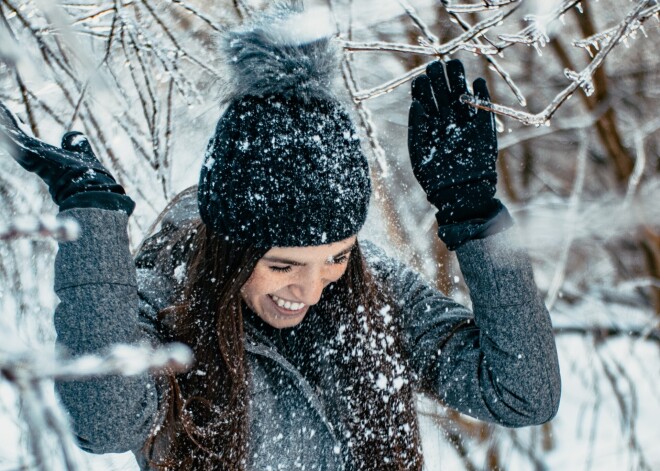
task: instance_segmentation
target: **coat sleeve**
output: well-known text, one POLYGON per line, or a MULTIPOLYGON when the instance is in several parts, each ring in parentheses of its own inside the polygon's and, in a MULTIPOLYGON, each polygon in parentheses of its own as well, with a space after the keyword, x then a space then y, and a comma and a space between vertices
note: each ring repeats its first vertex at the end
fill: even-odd
MULTIPOLYGON (((81 230, 79 240, 60 243, 55 263, 55 291, 60 300, 54 318, 58 345, 75 357, 86 354, 101 353, 114 343, 135 344, 148 340, 143 320, 152 313, 149 305, 138 294, 135 269, 129 249, 127 230, 127 215, 123 212, 89 208, 65 210, 61 215, 77 220, 81 230)), ((111 376, 84 380, 56 382, 56 389, 62 402, 68 411, 81 448, 92 453, 124 452, 141 448, 152 428, 157 414, 159 398, 154 379, 149 373, 135 376, 111 376)))
POLYGON ((404 345, 421 391, 430 394, 458 411, 476 418, 512 427, 540 424, 550 420, 557 412, 560 394, 560 377, 555 344, 550 318, 535 284, 530 261, 526 252, 512 241, 511 230, 484 239, 470 241, 457 250, 457 257, 470 293, 473 311, 449 299, 425 282, 419 274, 397 262, 378 256, 375 271, 389 287, 398 304, 404 336, 404 345))

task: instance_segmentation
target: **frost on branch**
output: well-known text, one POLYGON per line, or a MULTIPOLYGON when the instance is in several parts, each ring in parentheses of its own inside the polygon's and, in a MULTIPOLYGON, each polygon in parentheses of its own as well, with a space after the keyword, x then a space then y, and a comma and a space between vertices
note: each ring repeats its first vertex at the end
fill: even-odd
POLYGON ((20 238, 51 237, 59 241, 69 241, 76 240, 79 235, 79 227, 76 221, 71 219, 58 220, 52 216, 46 215, 39 217, 34 217, 24 216, 16 218, 4 227, 0 227, 0 241, 6 241, 20 238))
POLYGON ((523 34, 501 34, 498 36, 500 40, 509 43, 518 43, 533 46, 541 57, 542 53, 541 49, 547 45, 550 39, 547 32, 546 24, 547 20, 544 18, 540 18, 535 15, 530 15, 523 18, 531 24, 524 30, 523 34))
POLYGON ((591 76, 584 73, 581 74, 576 72, 569 69, 565 69, 564 73, 567 78, 572 81, 578 84, 583 90, 586 96, 591 96, 594 92, 594 85, 591 76))
POLYGON ((99 355, 86 355, 70 359, 65 356, 53 357, 50 352, 40 352, 34 353, 26 351, 16 353, 0 352, 0 367, 5 377, 27 382, 52 379, 63 380, 72 380, 109 375, 116 375, 133 376, 152 370, 160 370, 166 368, 176 371, 185 369, 192 361, 192 355, 190 350, 187 346, 180 344, 171 344, 158 349, 126 345, 114 345, 107 354, 99 355))
POLYGON ((56 356, 48 349, 25 348, 13 338, 2 336, 0 351, 0 379, 7 384, 16 392, 21 408, 32 460, 29 469, 47 470, 58 469, 86 471, 87 467, 80 459, 75 439, 60 406, 52 395, 52 380, 68 381, 112 375, 130 376, 166 368, 171 371, 183 371, 192 361, 190 348, 180 344, 167 345, 158 349, 140 346, 116 345, 105 355, 87 355, 71 359, 64 355, 56 356))

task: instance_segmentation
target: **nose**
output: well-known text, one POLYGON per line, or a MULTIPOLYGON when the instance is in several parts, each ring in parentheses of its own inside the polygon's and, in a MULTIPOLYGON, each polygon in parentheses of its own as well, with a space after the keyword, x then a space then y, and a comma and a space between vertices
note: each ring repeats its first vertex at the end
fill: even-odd
POLYGON ((328 283, 321 272, 319 271, 306 270, 289 288, 293 296, 307 305, 314 305, 320 300, 323 290, 328 283))

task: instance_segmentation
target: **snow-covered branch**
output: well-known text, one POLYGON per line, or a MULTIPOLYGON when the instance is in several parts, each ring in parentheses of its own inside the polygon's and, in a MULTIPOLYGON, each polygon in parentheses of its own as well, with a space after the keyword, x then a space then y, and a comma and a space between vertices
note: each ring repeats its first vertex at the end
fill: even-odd
POLYGON ((21 404, 29 441, 32 462, 29 469, 47 470, 58 469, 57 461, 61 460, 62 467, 70 471, 86 469, 77 457, 75 440, 66 418, 57 402, 51 399, 50 386, 52 380, 74 380, 111 375, 133 375, 166 368, 171 371, 183 370, 192 362, 192 355, 189 348, 180 344, 172 344, 156 349, 144 346, 115 345, 108 353, 100 355, 87 355, 75 358, 53 355, 52 351, 44 349, 20 348, 14 339, 4 339, 0 352, 0 378, 15 388, 21 404))
MULTIPOLYGON (((572 46, 584 48, 593 58, 593 53, 591 48, 593 48, 597 51, 613 37, 617 33, 618 27, 613 27, 595 34, 587 38, 573 41, 572 46)), ((648 39, 648 35, 646 32, 642 23, 653 16, 657 15, 660 11, 660 4, 655 1, 655 4, 644 10, 639 13, 635 21, 631 22, 630 27, 623 39, 625 42, 628 36, 633 37, 638 29, 648 39)))
POLYGON ((607 43, 596 55, 587 67, 579 73, 567 69, 564 74, 572 83, 559 93, 540 113, 534 114, 497 104, 488 105, 480 102, 469 94, 461 97, 462 101, 478 108, 489 110, 495 113, 507 116, 528 125, 545 125, 559 108, 578 88, 582 87, 586 95, 591 95, 594 90, 591 78, 597 68, 601 66, 604 60, 614 47, 620 43, 623 38, 630 34, 632 26, 639 22, 639 15, 653 0, 642 0, 632 9, 618 27, 607 43))
MULTIPOLYGON (((459 36, 443 44, 437 44, 437 37, 432 34, 427 26, 407 2, 400 2, 417 27, 423 32, 425 37, 419 39, 420 45, 380 42, 363 42, 343 41, 343 47, 347 52, 370 51, 407 53, 436 56, 442 58, 461 50, 468 50, 486 57, 491 64, 512 90, 521 105, 526 106, 526 100, 507 72, 490 55, 500 53, 508 47, 516 43, 531 45, 537 48, 544 47, 549 40, 546 29, 549 22, 559 18, 572 8, 581 8, 579 1, 572 0, 564 2, 550 14, 542 19, 531 16, 525 18, 533 23, 518 33, 510 35, 499 34, 500 43, 484 44, 477 39, 505 18, 505 13, 500 11, 468 28, 459 36)), ((565 75, 572 83, 559 93, 540 113, 534 114, 494 103, 487 107, 479 103, 474 97, 465 95, 462 100, 478 108, 489 109, 495 113, 507 116, 528 125, 545 125, 562 104, 580 87, 590 96, 593 92, 593 84, 591 78, 594 72, 603 62, 612 49, 640 28, 643 32, 642 22, 659 13, 660 7, 655 0, 640 0, 618 26, 584 40, 574 42, 574 45, 584 47, 601 45, 602 47, 587 67, 580 72, 566 70, 565 75)), ((420 66, 385 83, 367 90, 359 90, 353 93, 353 99, 357 102, 368 100, 389 92, 424 72, 426 66, 420 66)), ((517 2, 503 2, 499 4, 489 4, 487 9, 497 9, 517 2)), ((463 27, 467 24, 451 8, 451 13, 463 27)))
POLYGON ((76 221, 71 219, 63 219, 59 220, 49 215, 45 215, 38 217, 32 217, 26 216, 15 218, 5 227, 0 227, 0 241, 5 241, 14 240, 20 238, 51 237, 60 241, 68 241, 77 239, 79 234, 79 227, 76 221))
POLYGON ((131 376, 143 373, 150 370, 159 370, 165 368, 172 370, 183 370, 192 362, 192 355, 189 348, 181 344, 172 344, 156 349, 144 346, 115 345, 108 353, 97 355, 86 355, 74 358, 68 358, 65 354, 54 358, 51 351, 39 351, 29 350, 14 352, 0 350, 0 370, 3 376, 11 382, 20 381, 29 382, 43 380, 76 380, 109 375, 120 375, 131 376))

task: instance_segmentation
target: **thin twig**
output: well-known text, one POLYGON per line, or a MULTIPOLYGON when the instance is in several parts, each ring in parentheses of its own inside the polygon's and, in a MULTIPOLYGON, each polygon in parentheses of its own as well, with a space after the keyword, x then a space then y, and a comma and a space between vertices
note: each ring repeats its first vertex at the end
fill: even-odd
MULTIPOLYGON (((364 42, 341 41, 343 48, 348 52, 362 52, 366 51, 377 52, 398 52, 434 56, 438 56, 438 51, 435 46, 423 45, 412 45, 397 43, 393 43, 377 41, 364 42)), ((497 49, 489 45, 469 44, 462 43, 455 46, 452 52, 463 50, 484 55, 498 53, 497 49)))
POLYGON ((177 51, 181 56, 186 58, 204 70, 208 72, 213 76, 221 76, 218 72, 214 70, 207 65, 207 61, 202 61, 198 59, 193 55, 184 49, 179 43, 167 25, 166 25, 147 0, 141 0, 142 3, 175 47, 177 51))
POLYGON ((221 33, 225 30, 213 21, 213 19, 194 8, 190 6, 186 3, 181 0, 170 0, 173 4, 181 6, 183 8, 206 23, 214 30, 217 32, 221 33))
POLYGON ((475 13, 479 12, 488 11, 508 6, 515 3, 519 3, 521 0, 491 0, 480 5, 469 5, 465 4, 449 5, 444 5, 447 12, 450 13, 475 13))
MULTIPOLYGON (((599 44, 609 39, 616 33, 617 28, 616 26, 593 35, 587 38, 573 41, 572 46, 584 48, 593 56, 590 48, 593 47, 598 50, 600 48, 599 44)), ((660 3, 655 3, 657 4, 641 12, 637 18, 640 23, 638 27, 643 30, 642 22, 654 15, 658 14, 660 11, 660 3)), ((631 31, 634 31, 636 28, 631 31)))
MULTIPOLYGON (((526 106, 526 99, 520 89, 513 80, 510 74, 498 62, 493 55, 483 54, 481 55, 492 67, 499 76, 503 79, 505 83, 511 90, 521 106, 526 106)), ((473 27, 458 14, 453 12, 449 12, 450 16, 466 31, 473 27)), ((479 46, 483 46, 481 39, 482 37, 497 53, 501 52, 485 34, 480 37, 476 37, 472 39, 473 43, 479 46)), ((521 4, 519 3, 505 14, 505 17, 513 13, 521 4)))
POLYGON ((446 55, 455 51, 460 44, 470 41, 484 33, 485 31, 501 22, 504 18, 504 12, 498 10, 498 12, 483 20, 473 25, 469 30, 465 31, 460 35, 448 42, 440 45, 434 46, 435 49, 440 56, 446 55))
POLYGON ((415 25, 422 33, 429 43, 435 44, 439 42, 439 38, 433 33, 425 22, 421 20, 416 11, 406 0, 398 0, 400 4, 407 14, 411 19, 415 25))
POLYGON ((355 103, 360 103, 365 101, 390 92, 399 86, 411 80, 425 72, 427 64, 419 66, 403 75, 380 86, 367 90, 358 92, 357 89, 352 95, 355 103))
POLYGON ((566 100, 580 87, 589 88, 591 77, 596 69, 601 66, 605 58, 620 41, 627 32, 629 26, 636 20, 638 15, 649 2, 655 0, 641 0, 626 16, 619 26, 616 33, 609 41, 606 47, 600 50, 589 64, 580 74, 568 70, 572 83, 558 94, 542 112, 536 114, 532 114, 494 103, 489 106, 480 102, 475 98, 469 95, 462 95, 460 100, 477 108, 488 110, 501 115, 507 116, 529 125, 541 125, 546 123, 566 100))

